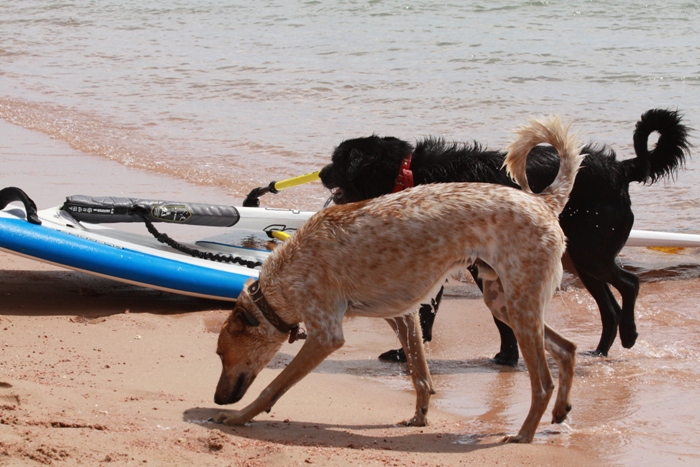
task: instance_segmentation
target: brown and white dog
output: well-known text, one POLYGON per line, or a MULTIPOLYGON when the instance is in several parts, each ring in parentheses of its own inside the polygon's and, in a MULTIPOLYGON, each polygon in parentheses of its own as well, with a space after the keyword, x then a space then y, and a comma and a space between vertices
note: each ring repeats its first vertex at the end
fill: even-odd
POLYGON ((482 274, 504 291, 505 306, 493 312, 515 331, 531 380, 532 402, 528 416, 518 434, 504 439, 510 442, 531 442, 555 387, 545 357, 546 348, 559 367, 559 388, 553 411, 553 422, 562 423, 570 409, 569 395, 574 375, 575 345, 544 324, 544 314, 562 277, 561 258, 565 248, 565 238, 557 218, 566 203, 582 159, 578 140, 558 118, 535 120, 517 131, 519 138, 510 145, 505 167, 521 187, 528 187, 525 172, 527 154, 539 143, 553 144, 561 156, 560 170, 554 182, 539 195, 495 184, 459 183, 424 185, 406 191, 356 203, 329 207, 314 215, 296 234, 276 249, 263 265, 257 281, 249 280, 220 333, 217 348, 223 367, 214 397, 217 405, 239 402, 260 371, 271 361, 287 338, 295 339, 300 321, 305 325, 309 337, 290 363, 251 404, 239 411, 223 411, 214 420, 229 425, 243 425, 272 406, 288 390, 344 344, 343 319, 346 315, 385 318, 397 333, 406 353, 417 397, 415 415, 404 424, 424 427, 433 386, 426 360, 415 306, 441 286, 448 273, 476 262, 482 274))

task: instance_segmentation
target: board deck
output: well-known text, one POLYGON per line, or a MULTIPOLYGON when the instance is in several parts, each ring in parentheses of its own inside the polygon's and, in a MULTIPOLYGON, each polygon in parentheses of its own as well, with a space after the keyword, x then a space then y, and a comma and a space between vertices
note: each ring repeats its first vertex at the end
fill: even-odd
MULTIPOLYGON (((192 257, 159 242, 148 234, 137 234, 98 224, 78 223, 68 214, 56 207, 38 212, 42 225, 31 224, 25 220, 25 212, 21 209, 10 207, 0 212, 0 250, 86 273, 165 291, 199 297, 231 301, 236 299, 247 279, 257 277, 259 268, 251 268, 236 264, 220 262, 192 257)), ((240 227, 263 228, 272 224, 284 225, 288 230, 295 230, 314 213, 288 210, 274 210, 274 215, 270 217, 270 210, 251 207, 263 215, 257 217, 253 216, 256 211, 250 211, 249 224, 241 220, 240 227)), ((263 262, 271 251, 223 244, 219 241, 206 241, 184 244, 191 248, 239 257, 245 261, 263 262)))
POLYGON ((643 230, 634 230, 633 228, 626 243, 625 247, 674 247, 687 248, 700 247, 700 235, 693 234, 666 232, 643 230))

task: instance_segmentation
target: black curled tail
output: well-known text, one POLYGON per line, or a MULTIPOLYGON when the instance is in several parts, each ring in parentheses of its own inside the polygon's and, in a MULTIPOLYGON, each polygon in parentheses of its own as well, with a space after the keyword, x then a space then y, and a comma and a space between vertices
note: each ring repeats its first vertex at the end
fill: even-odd
POLYGON ((644 113, 636 125, 633 140, 637 158, 621 161, 629 183, 633 181, 651 184, 663 178, 674 178, 679 170, 684 167, 686 159, 690 157, 690 150, 692 146, 688 139, 691 129, 682 123, 682 116, 679 112, 665 109, 653 109, 644 113), (654 149, 649 153, 648 146, 649 135, 657 131, 660 136, 654 149))

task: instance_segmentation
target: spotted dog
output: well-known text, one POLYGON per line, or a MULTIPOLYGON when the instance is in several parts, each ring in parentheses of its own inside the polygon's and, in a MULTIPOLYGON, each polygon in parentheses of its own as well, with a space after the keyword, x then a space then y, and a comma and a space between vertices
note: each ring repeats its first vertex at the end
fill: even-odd
POLYGON ((220 331, 217 348, 223 366, 214 399, 217 404, 237 403, 287 339, 294 340, 303 321, 308 337, 296 356, 251 404, 238 411, 222 411, 214 420, 229 425, 242 425, 271 408, 281 396, 344 344, 343 317, 352 316, 383 318, 395 329, 406 354, 417 396, 415 414, 405 425, 425 426, 430 398, 434 391, 424 351, 415 307, 439 288, 449 273, 475 263, 485 277, 503 292, 505 303, 493 313, 515 331, 530 375, 532 398, 531 408, 518 434, 505 439, 509 442, 531 442, 555 388, 545 357, 546 348, 559 368, 559 387, 553 410, 553 422, 563 422, 571 408, 569 397, 574 375, 575 345, 545 324, 544 314, 562 277, 561 257, 565 248, 565 238, 557 218, 566 203, 582 158, 579 141, 558 118, 534 119, 528 125, 520 128, 505 160, 506 168, 520 186, 528 187, 525 169, 528 152, 541 142, 553 145, 561 156, 560 170, 551 185, 538 194, 501 185, 472 183, 432 184, 356 203, 332 206, 314 215, 297 233, 273 251, 262 267, 257 281, 248 280, 233 310, 220 331))

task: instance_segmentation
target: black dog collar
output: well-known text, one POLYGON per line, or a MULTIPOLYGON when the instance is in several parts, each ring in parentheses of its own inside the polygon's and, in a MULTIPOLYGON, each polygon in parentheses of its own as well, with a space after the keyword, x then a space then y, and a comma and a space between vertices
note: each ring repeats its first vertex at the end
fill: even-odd
POLYGON ((289 334, 289 342, 290 344, 299 339, 305 339, 306 335, 304 331, 300 329, 299 324, 289 325, 282 320, 266 300, 261 290, 260 283, 256 281, 250 285, 248 291, 252 300, 262 313, 265 318, 278 330, 284 334, 289 334))

